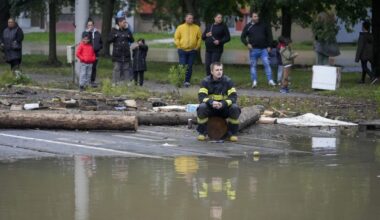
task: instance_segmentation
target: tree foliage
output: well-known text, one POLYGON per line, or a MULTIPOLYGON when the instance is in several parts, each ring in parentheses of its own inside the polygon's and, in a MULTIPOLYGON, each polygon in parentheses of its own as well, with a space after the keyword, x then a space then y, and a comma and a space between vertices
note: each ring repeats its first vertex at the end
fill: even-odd
POLYGON ((220 13, 224 15, 241 15, 239 10, 239 6, 243 6, 246 4, 246 0, 222 0, 224 1, 216 0, 181 0, 177 1, 165 0, 146 0, 146 2, 155 5, 155 11, 153 15, 156 26, 160 27, 170 25, 168 26, 174 25, 175 26, 183 22, 184 17, 186 13, 191 13, 194 15, 196 24, 201 22, 199 21, 204 21, 207 23, 213 22, 213 18, 216 13, 220 13))

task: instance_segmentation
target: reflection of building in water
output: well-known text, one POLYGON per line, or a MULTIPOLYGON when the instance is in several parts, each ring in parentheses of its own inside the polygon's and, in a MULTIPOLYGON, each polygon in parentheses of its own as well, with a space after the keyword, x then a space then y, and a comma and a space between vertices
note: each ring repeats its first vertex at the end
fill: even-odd
POLYGON ((75 164, 75 220, 87 220, 89 217, 89 177, 92 176, 91 168, 91 164, 92 158, 87 156, 75 156, 75 160, 74 158, 75 164))

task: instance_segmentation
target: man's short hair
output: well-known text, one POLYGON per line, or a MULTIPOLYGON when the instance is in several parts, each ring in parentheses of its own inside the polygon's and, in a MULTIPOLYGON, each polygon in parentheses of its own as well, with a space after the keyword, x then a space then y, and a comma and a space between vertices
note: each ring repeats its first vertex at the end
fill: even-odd
POLYGON ((211 72, 212 70, 213 72, 214 66, 222 66, 224 65, 220 62, 214 62, 212 63, 211 63, 210 68, 211 72))
POLYGON ((190 16, 194 17, 195 16, 191 13, 186 13, 185 18, 188 16, 190 16))

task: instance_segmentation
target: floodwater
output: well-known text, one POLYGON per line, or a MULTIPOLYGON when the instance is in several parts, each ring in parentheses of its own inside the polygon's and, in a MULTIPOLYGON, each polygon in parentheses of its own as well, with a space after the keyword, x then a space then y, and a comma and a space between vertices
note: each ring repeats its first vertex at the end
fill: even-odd
POLYGON ((21 160, 10 162, 0 162, 0 220, 19 220, 23 219, 34 220, 61 220, 147 219, 167 220, 190 219, 216 219, 315 220, 378 220, 380 215, 380 156, 379 133, 370 132, 351 135, 339 134, 335 135, 318 133, 306 133, 302 130, 286 138, 293 149, 309 151, 310 155, 247 156, 240 158, 214 158, 187 156, 164 159, 98 157, 78 156, 70 158, 31 160, 21 160))

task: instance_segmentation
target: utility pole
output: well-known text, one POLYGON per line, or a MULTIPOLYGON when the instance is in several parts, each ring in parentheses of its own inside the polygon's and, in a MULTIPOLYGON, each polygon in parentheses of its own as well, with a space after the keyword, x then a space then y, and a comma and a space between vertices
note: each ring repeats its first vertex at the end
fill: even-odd
MULTIPOLYGON (((89 0, 75 0, 75 48, 77 48, 77 46, 80 42, 82 37, 83 30, 84 32, 86 28, 86 24, 89 17, 89 0)), ((79 62, 76 61, 75 64, 76 76, 79 77, 79 62)))

